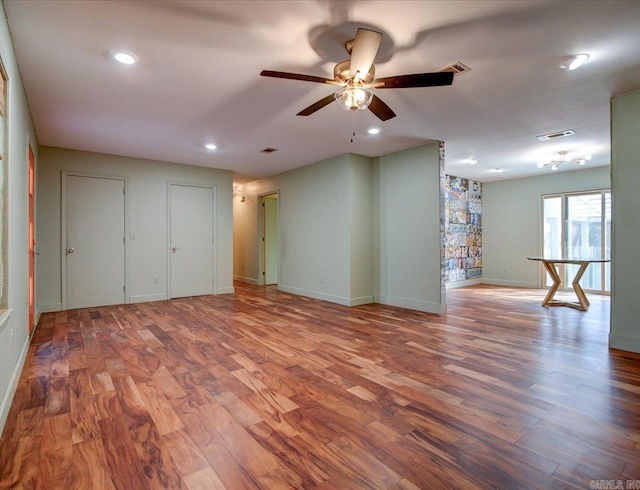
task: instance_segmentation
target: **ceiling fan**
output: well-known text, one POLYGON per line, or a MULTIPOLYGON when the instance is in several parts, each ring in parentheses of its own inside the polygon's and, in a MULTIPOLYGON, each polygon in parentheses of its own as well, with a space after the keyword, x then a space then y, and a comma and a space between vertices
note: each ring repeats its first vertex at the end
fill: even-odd
POLYGON ((299 112, 297 116, 308 116, 336 100, 343 109, 354 111, 368 109, 383 122, 396 116, 389 106, 373 93, 373 89, 382 89, 439 86, 452 85, 454 72, 436 72, 394 76, 376 79, 373 62, 378 51, 382 37, 381 33, 368 29, 358 28, 355 39, 346 42, 345 47, 350 56, 350 60, 346 60, 339 63, 334 67, 334 80, 310 75, 264 70, 259 74, 262 76, 314 82, 338 86, 341 90, 322 99, 299 112))

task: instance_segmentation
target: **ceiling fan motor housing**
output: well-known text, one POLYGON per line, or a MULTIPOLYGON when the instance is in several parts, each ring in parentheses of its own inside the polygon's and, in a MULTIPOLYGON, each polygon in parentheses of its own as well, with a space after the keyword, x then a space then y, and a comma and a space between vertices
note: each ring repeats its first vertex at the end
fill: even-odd
MULTIPOLYGON (((345 60, 335 65, 334 70, 334 78, 337 82, 346 83, 351 80, 352 80, 355 74, 351 73, 350 68, 350 60, 345 60)), ((361 77, 360 80, 363 84, 370 84, 374 82, 375 76, 375 68, 372 64, 369 70, 365 77, 361 77)))

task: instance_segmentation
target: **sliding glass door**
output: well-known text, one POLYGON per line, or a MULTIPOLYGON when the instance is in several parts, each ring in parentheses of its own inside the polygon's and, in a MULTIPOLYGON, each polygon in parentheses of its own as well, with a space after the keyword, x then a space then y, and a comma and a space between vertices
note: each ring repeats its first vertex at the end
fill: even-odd
MULTIPOLYGON (((608 190, 580 193, 571 193, 543 196, 543 213, 544 257, 551 258, 602 259, 611 258, 611 194, 608 190)), ((583 289, 594 292, 606 293, 610 292, 610 282, 611 268, 610 263, 590 264, 581 281, 583 289)), ((578 269, 578 265, 568 264, 558 270, 565 289, 569 286, 578 269)), ((550 285, 551 281, 548 275, 545 279, 545 285, 550 285)))

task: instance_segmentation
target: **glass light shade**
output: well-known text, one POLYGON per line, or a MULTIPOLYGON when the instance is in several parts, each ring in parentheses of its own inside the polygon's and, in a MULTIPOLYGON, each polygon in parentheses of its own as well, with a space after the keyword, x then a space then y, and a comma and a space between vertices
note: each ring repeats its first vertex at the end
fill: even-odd
POLYGON ((342 109, 355 111, 356 110, 362 110, 367 108, 372 100, 373 94, 372 90, 370 89, 358 87, 348 87, 343 90, 335 94, 335 98, 338 104, 342 109))

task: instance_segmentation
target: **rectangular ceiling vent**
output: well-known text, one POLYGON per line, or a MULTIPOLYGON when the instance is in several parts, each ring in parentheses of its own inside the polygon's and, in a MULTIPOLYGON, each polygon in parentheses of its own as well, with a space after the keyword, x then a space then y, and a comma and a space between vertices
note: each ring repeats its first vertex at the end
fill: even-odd
POLYGON ((276 151, 278 151, 278 149, 270 147, 268 147, 259 151, 262 153, 272 153, 276 151))
POLYGON ((467 72, 471 70, 468 66, 459 61, 457 62, 447 66, 440 70, 442 72, 453 72, 455 76, 456 75, 467 72))
POLYGON ((571 136, 577 133, 574 130, 570 129, 562 131, 538 136, 536 138, 541 141, 545 141, 561 137, 571 136))

